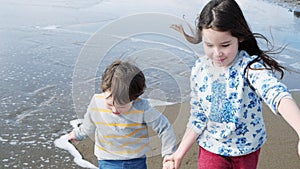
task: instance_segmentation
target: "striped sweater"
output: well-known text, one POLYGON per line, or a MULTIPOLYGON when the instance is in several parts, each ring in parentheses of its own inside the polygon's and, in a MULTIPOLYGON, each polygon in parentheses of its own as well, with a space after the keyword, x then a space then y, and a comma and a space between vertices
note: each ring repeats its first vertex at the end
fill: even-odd
POLYGON ((167 118, 157 110, 155 108, 151 107, 148 101, 144 99, 138 99, 133 102, 132 108, 128 112, 117 115, 113 114, 111 110, 106 108, 104 94, 95 94, 91 100, 84 118, 83 123, 79 128, 75 129, 75 136, 77 140, 82 140, 95 132, 95 142, 94 153, 99 160, 125 160, 144 157, 149 150, 150 150, 149 143, 148 127, 151 127, 157 133, 161 140, 162 144, 162 156, 171 154, 175 151, 176 143, 176 138, 172 127, 167 118))

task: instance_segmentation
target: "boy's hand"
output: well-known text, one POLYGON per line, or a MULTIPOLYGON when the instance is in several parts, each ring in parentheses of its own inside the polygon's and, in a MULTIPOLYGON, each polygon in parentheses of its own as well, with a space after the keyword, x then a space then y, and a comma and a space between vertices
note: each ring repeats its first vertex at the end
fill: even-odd
POLYGON ((68 140, 71 141, 78 141, 75 136, 75 132, 73 131, 69 133, 69 135, 68 140))

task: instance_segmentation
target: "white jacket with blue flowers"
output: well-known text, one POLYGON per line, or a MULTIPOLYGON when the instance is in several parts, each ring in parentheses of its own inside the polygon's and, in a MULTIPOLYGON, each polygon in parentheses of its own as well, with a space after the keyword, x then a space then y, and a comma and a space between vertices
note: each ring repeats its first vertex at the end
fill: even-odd
POLYGON ((207 56, 199 58, 196 62, 191 73, 191 115, 188 124, 194 131, 200 134, 198 141, 199 145, 208 151, 225 156, 238 156, 248 154, 257 150, 263 145, 266 140, 266 131, 262 111, 262 103, 265 102, 276 115, 277 113, 277 106, 282 97, 292 97, 286 86, 279 81, 270 70, 258 68, 264 68, 262 63, 256 62, 250 66, 252 69, 245 70, 250 61, 258 56, 250 56, 244 51, 240 51, 232 64, 227 68, 217 68, 212 65, 211 61, 207 56), (250 84, 255 90, 250 89, 250 84))

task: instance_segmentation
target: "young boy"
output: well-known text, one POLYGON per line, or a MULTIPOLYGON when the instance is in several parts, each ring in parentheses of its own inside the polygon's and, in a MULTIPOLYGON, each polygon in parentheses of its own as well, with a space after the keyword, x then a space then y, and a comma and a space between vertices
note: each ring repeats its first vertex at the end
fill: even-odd
POLYGON ((151 106, 147 100, 138 97, 143 94, 146 87, 144 74, 139 68, 129 62, 115 61, 106 69, 102 78, 102 82, 101 86, 103 94, 95 94, 91 100, 84 118, 83 124, 69 134, 69 140, 82 140, 94 132, 95 134, 95 142, 94 153, 99 161, 99 168, 104 169, 146 169, 146 153, 149 149, 148 125, 156 132, 161 139, 162 143, 162 156, 171 154, 175 151, 176 143, 176 138, 172 127, 167 118, 162 114, 151 106))

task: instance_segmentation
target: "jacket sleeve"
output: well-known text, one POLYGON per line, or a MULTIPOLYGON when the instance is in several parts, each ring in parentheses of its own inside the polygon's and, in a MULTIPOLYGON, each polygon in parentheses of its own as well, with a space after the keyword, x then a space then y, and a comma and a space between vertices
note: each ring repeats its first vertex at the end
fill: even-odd
POLYGON ((199 85, 195 82, 199 79, 198 74, 201 73, 198 66, 197 67, 199 60, 192 69, 191 74, 190 83, 191 87, 191 91, 190 98, 191 96, 190 105, 191 105, 190 116, 187 126, 189 128, 193 129, 196 133, 201 134, 204 130, 206 128, 208 119, 204 112, 202 105, 202 99, 198 94, 200 86, 197 86, 199 85))
POLYGON ((285 97, 292 98, 292 97, 286 86, 278 80, 274 74, 271 70, 267 70, 261 63, 257 62, 250 66, 253 68, 248 69, 248 78, 249 82, 253 87, 258 95, 259 95, 272 111, 273 113, 278 114, 278 105, 281 99, 285 97))
POLYGON ((87 137, 95 132, 95 128, 96 128, 92 119, 91 108, 94 107, 95 107, 95 97, 93 97, 87 109, 87 111, 85 115, 84 116, 83 122, 79 127, 74 129, 75 133, 75 136, 78 141, 83 140, 87 138, 87 137))

